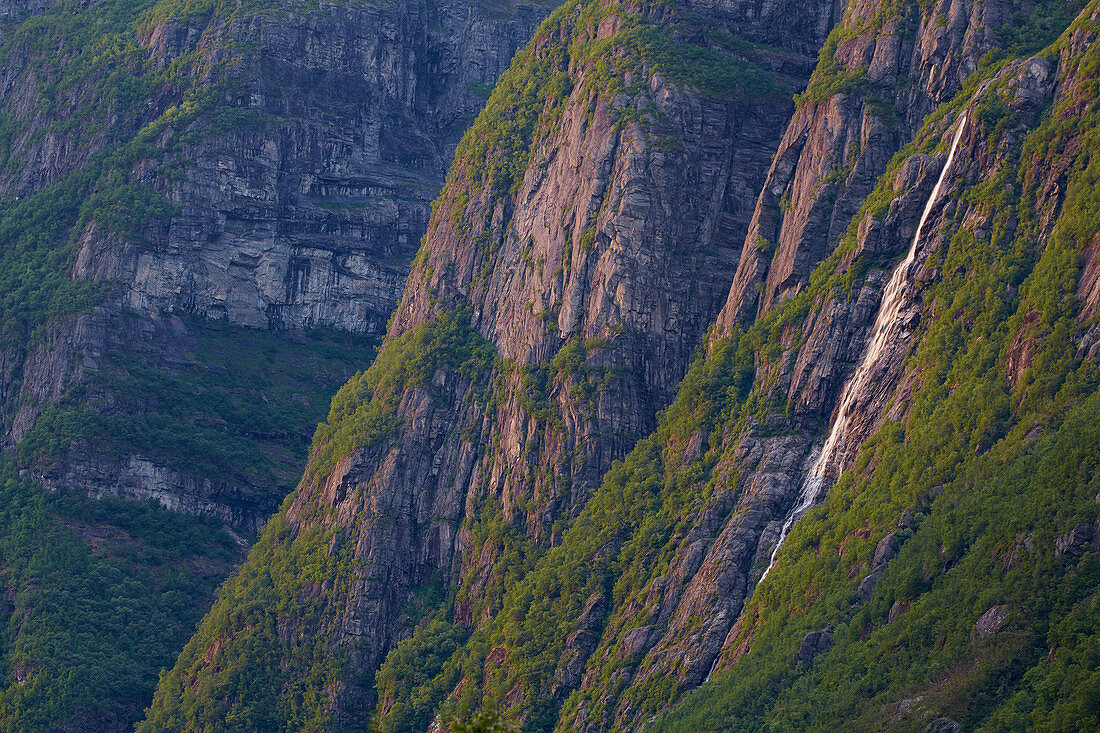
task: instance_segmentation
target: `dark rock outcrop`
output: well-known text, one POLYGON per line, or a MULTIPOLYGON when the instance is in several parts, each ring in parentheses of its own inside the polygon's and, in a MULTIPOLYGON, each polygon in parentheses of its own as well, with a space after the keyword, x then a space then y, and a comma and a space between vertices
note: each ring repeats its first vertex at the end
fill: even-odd
POLYGON ((827 628, 820 631, 809 632, 803 639, 796 654, 795 663, 800 666, 805 667, 810 665, 815 657, 822 652, 828 649, 830 645, 832 636, 832 628, 827 628))
POLYGON ((975 624, 975 633, 981 638, 987 637, 999 631, 1004 625, 1008 609, 1006 605, 998 605, 992 607, 988 610, 979 618, 975 624))
POLYGON ((1082 554, 1092 538, 1093 527, 1084 522, 1076 524, 1072 530, 1058 537, 1055 541, 1055 555, 1066 560, 1078 557, 1082 554))

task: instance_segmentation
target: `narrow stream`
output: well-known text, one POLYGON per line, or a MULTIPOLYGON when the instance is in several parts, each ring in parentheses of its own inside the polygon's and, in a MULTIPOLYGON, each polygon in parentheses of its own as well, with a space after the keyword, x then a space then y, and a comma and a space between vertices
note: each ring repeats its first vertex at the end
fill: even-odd
MULTIPOLYGON (((822 491, 827 489, 827 469, 833 464, 838 452, 842 450, 856 397, 867 389, 876 364, 883 354, 887 344, 896 338, 905 293, 909 285, 908 277, 910 268, 916 258, 917 250, 924 226, 938 198, 940 190, 952 164, 956 150, 966 126, 965 111, 959 121, 946 161, 925 205, 907 255, 894 270, 885 290, 866 350, 855 372, 843 389, 836 416, 827 439, 820 453, 808 472, 801 489, 798 502, 785 518, 778 540, 771 554, 768 565, 757 584, 763 581, 774 565, 778 552, 794 523, 814 505, 822 491)), ((709 681, 721 656, 720 652, 716 657, 704 681, 709 681)))
POLYGON ((906 257, 894 270, 885 291, 864 355, 855 372, 843 389, 835 419, 828 437, 818 457, 810 469, 801 489, 799 500, 784 521, 779 538, 773 550, 767 567, 760 580, 764 579, 775 563, 777 554, 793 524, 816 502, 827 482, 827 471, 833 464, 838 452, 842 452, 856 398, 868 388, 875 367, 889 343, 896 338, 905 294, 909 286, 909 271, 916 258, 918 245, 926 222, 937 200, 943 183, 952 164, 956 150, 966 126, 965 111, 959 121, 946 161, 925 205, 906 257))

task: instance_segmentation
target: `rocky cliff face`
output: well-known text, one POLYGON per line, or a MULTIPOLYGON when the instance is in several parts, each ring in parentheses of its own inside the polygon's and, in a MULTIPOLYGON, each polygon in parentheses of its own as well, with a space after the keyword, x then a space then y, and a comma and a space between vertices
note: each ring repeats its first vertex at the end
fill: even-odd
MULTIPOLYGON (((772 189, 765 183, 736 278, 719 323, 738 339, 738 325, 749 326, 749 339, 763 346, 756 359, 755 413, 739 412, 724 426, 714 455, 702 462, 710 483, 698 486, 694 505, 664 548, 671 556, 663 572, 648 571, 610 617, 576 696, 567 703, 561 729, 607 730, 636 724, 652 711, 652 691, 691 688, 732 665, 749 649, 754 628, 773 621, 756 609, 746 618, 741 609, 770 561, 784 518, 796 504, 814 456, 814 436, 833 419, 839 392, 861 359, 892 266, 908 246, 943 164, 951 134, 964 117, 970 120, 959 155, 925 227, 902 299, 897 335, 852 406, 853 418, 836 462, 828 466, 828 483, 852 466, 864 441, 887 426, 908 421, 915 397, 928 380, 912 362, 922 334, 944 306, 927 295, 928 286, 943 276, 939 263, 955 228, 967 228, 986 241, 992 235, 988 202, 962 204, 986 175, 1012 169, 1015 159, 1002 136, 988 142, 990 126, 975 122, 995 94, 1015 119, 1032 123, 1053 94, 1057 66, 1044 57, 1017 62, 939 111, 904 152, 887 165, 890 154, 912 138, 904 122, 913 105, 930 111, 936 99, 949 100, 975 66, 963 63, 954 81, 913 73, 920 81, 897 94, 895 110, 886 112, 879 100, 851 127, 839 109, 859 98, 849 90, 816 101, 824 74, 833 73, 829 45, 769 173, 772 189), (778 247, 763 242, 761 231, 778 238, 778 247)), ((665 445, 666 468, 699 455, 686 434, 674 435, 665 445)), ((986 53, 958 26, 956 50, 939 48, 947 58, 986 53)), ((978 429, 978 452, 995 440, 1004 424, 978 429)), ((1055 219, 1048 217, 1028 235, 1049 242, 1055 219)), ((1040 193, 1031 201, 1038 211, 1058 211, 1058 204, 1040 193)), ((856 29, 842 26, 834 35, 858 46, 856 29)), ((870 594, 885 562, 860 591, 870 594)), ((943 18, 959 8, 931 9, 943 18)), ((850 8, 847 22, 864 25, 850 8)), ((916 53, 928 45, 917 32, 916 53)), ((902 68, 921 69, 919 60, 902 68)))
MULTIPOLYGON (((831 4, 797 8, 801 23, 780 29, 737 8, 694 9, 573 3, 556 12, 500 82, 481 117, 464 139, 376 367, 335 404, 307 476, 285 514, 298 537, 309 528, 348 536, 354 564, 347 590, 324 601, 340 628, 323 643, 347 655, 355 674, 331 684, 337 719, 352 723, 370 709, 370 679, 385 655, 425 611, 414 600, 435 584, 456 587, 454 618, 471 625, 492 620, 511 569, 501 554, 516 551, 534 558, 561 540, 562 531, 582 510, 604 471, 656 425, 656 412, 672 398, 700 338, 726 296, 751 212, 745 204, 761 182, 791 107, 783 100, 804 83, 813 63, 807 52, 823 41, 835 10, 831 4), (437 363, 436 345, 456 338, 497 355, 490 369, 462 372, 465 355, 437 363), (390 394, 398 360, 424 361, 422 374, 390 394)), ((189 680, 195 673, 227 691, 226 680, 206 665, 180 676, 183 693, 157 699, 171 715, 194 704, 189 680)), ((279 621, 314 639, 329 622, 292 612, 279 621)), ((201 634, 205 645, 229 631, 210 625, 201 634)))
POLYGON ((75 214, 71 232, 63 224, 56 236, 70 239, 72 279, 99 285, 89 314, 52 321, 12 337, 3 357, 5 439, 49 485, 77 485, 91 492, 153 498, 180 510, 211 512, 253 531, 289 490, 300 467, 302 447, 334 389, 368 361, 372 346, 397 302, 458 137, 484 102, 484 95, 548 10, 523 4, 485 11, 468 4, 430 3, 397 7, 327 3, 316 9, 274 7, 216 8, 203 17, 159 6, 146 10, 109 6, 72 11, 68 6, 21 8, 41 15, 8 29, 7 51, 0 74, 8 148, 0 192, 13 211, 68 194, 75 214), (63 49, 59 58, 43 57, 52 38, 64 49, 109 42, 58 20, 73 11, 90 24, 96 13, 116 19, 110 42, 126 50, 104 65, 63 49), (169 414, 179 396, 136 394, 130 362, 162 375, 153 381, 217 396, 196 407, 195 417, 169 414), (141 414, 135 434, 164 428, 155 441, 127 435, 108 447, 79 425, 141 414), (196 467, 185 443, 197 439, 239 445, 248 456, 229 456, 220 465, 196 467), (206 322, 271 334, 265 342, 239 329, 242 354, 226 355, 227 339, 208 337, 206 322), (103 190, 136 184, 149 201, 141 211, 121 188, 114 202, 103 190), (52 435, 64 444, 41 451, 39 439, 52 435), (278 415, 288 401, 299 416, 278 415), (286 370, 270 360, 278 355, 291 362, 286 370), (111 75, 112 63, 124 69, 123 80, 111 75), (195 422, 208 432, 187 434, 195 422))
POLYGON ((213 590, 243 558, 244 548, 299 479, 312 434, 339 385, 368 364, 402 287, 457 142, 501 72, 551 8, 534 3, 470 3, 96 2, 17 2, 0 2, 0 448, 0 484, 5 514, 0 546, 3 687, 2 726, 15 730, 130 730, 150 700, 160 667, 170 664, 213 600, 213 590), (84 496, 153 499, 186 518, 127 501, 90 501, 84 496), (217 528, 226 520, 232 539, 217 528))
MULTIPOLYGON (((1064 7, 986 3, 850 4, 826 39, 839 7, 803 6, 760 16, 742 4, 681 7, 567 5, 554 14, 510 70, 462 144, 378 360, 337 396, 299 488, 158 692, 147 726, 178 719, 199 728, 215 707, 262 727, 261 710, 293 711, 293 683, 308 675, 312 713, 347 726, 362 724, 372 707, 382 730, 439 730, 483 707, 499 707, 529 730, 633 730, 657 719, 667 730, 803 727, 821 709, 837 724, 963 726, 944 712, 974 690, 1019 689, 1042 644, 1044 620, 1020 646, 972 647, 1000 633, 978 619, 1006 603, 978 590, 993 563, 1016 567, 1041 535, 1049 550, 997 587, 1007 595, 1054 566, 1075 611, 1048 604, 1028 609, 1055 624, 1089 612, 1087 529, 1095 518, 1093 461, 1075 480, 1068 527, 1053 490, 1066 476, 1024 468, 1096 432, 1067 402, 1094 397, 1092 266, 1096 203, 1088 192, 1095 95, 1091 8, 1051 47, 1072 19, 1064 7), (799 521, 770 565, 846 383, 861 362, 891 274, 925 219, 911 265, 904 270, 892 338, 852 404, 838 457, 825 471, 824 505, 799 521), (1037 512, 983 541, 993 506, 1008 514, 1015 481, 1023 482, 1037 512), (806 51, 819 45, 818 65, 783 131, 776 96, 797 86, 806 51), (912 648, 913 677, 891 678, 878 662, 912 648), (910 627, 954 644, 946 657, 909 634, 910 627), (855 672, 838 682, 819 659, 829 654, 855 672), (953 661, 970 671, 953 673, 950 690, 935 687, 953 661), (697 686, 703 706, 675 704, 697 686), (1048 423, 1072 426, 1037 444, 1048 423), (904 699, 910 681, 932 696, 904 699), (954 604, 946 621, 936 604, 954 604)), ((964 722, 992 721, 994 704, 981 703, 964 722)))
POLYGON ((753 214, 753 226, 741 257, 735 281, 719 322, 726 326, 753 318, 798 293, 807 283, 811 271, 836 248, 847 228, 894 154, 913 136, 931 110, 954 96, 987 53, 1004 45, 996 30, 1010 24, 1024 11, 1011 3, 942 2, 925 9, 908 7, 885 11, 874 3, 849 3, 844 18, 822 50, 822 61, 812 86, 801 96, 799 108, 786 132, 753 214))
MULTIPOLYGON (((193 145, 184 143, 178 155, 195 163, 181 180, 155 179, 150 183, 185 210, 145 246, 95 258, 95 243, 82 243, 76 273, 89 279, 118 278, 128 283, 122 306, 144 312, 185 312, 254 328, 293 331, 326 326, 354 333, 379 333, 400 297, 409 264, 426 226, 430 200, 435 197, 458 137, 483 104, 479 91, 491 87, 544 14, 535 6, 522 6, 502 18, 485 17, 469 5, 423 5, 398 8, 332 6, 315 15, 262 15, 218 29, 207 42, 218 49, 206 63, 229 65, 235 78, 230 105, 245 112, 242 124, 193 145), (241 61, 221 56, 242 45, 253 50, 241 61)), ((159 63, 167 63, 187 30, 154 26, 147 41, 159 63)))

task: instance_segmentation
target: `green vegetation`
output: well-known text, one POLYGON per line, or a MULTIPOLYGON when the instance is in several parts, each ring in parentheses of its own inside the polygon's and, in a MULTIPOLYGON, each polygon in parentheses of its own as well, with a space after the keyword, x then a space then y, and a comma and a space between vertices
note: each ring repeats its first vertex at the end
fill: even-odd
MULTIPOLYGON (((517 188, 527 167, 530 146, 541 118, 546 117, 542 125, 548 125, 560 112, 560 106, 571 90, 567 56, 563 45, 552 40, 544 25, 531 43, 517 54, 510 67, 499 79, 484 109, 458 144, 449 184, 465 162, 465 171, 476 188, 484 185, 497 196, 504 196, 517 188)), ((448 198, 446 188, 439 200, 448 198)), ((551 17, 560 16, 561 9, 551 17)))
POLYGON ((643 18, 628 16, 622 30, 612 37, 596 42, 584 43, 577 49, 582 57, 593 62, 603 82, 618 91, 627 89, 623 82, 629 77, 635 77, 630 90, 636 94, 644 88, 645 78, 636 78, 646 69, 659 73, 678 86, 695 89, 710 96, 722 98, 740 95, 751 97, 779 93, 779 86, 772 76, 757 65, 740 56, 746 45, 728 34, 721 44, 709 45, 709 40, 700 39, 699 43, 676 40, 673 33, 683 38, 685 31, 690 32, 686 25, 658 26, 643 18))
POLYGON ((520 729, 519 725, 505 720, 498 712, 490 710, 475 714, 469 720, 452 723, 451 730, 455 733, 517 733, 520 729))
MULTIPOLYGON (((73 278, 72 268, 80 246, 111 247, 142 241, 152 224, 178 213, 168 200, 143 182, 154 169, 178 180, 187 168, 179 145, 236 127, 263 124, 252 112, 223 107, 235 83, 232 49, 225 48, 221 26, 273 3, 218 0, 108 0, 92 3, 62 0, 19 22, 4 21, 0 62, 11 75, 11 94, 0 100, 0 178, 14 195, 0 202, 0 344, 8 360, 5 388, 21 377, 15 365, 27 351, 40 345, 52 323, 100 304, 114 284, 73 278), (157 24, 186 22, 196 34, 164 64, 145 44, 157 24), (21 185, 31 155, 44 160, 51 154, 34 148, 49 137, 61 154, 55 165, 35 163, 50 178, 21 185)), ((18 731, 73 729, 97 720, 107 727, 129 728, 151 698, 159 670, 170 664, 213 599, 213 590, 244 555, 227 534, 209 521, 183 517, 151 506, 107 498, 97 502, 66 493, 47 495, 5 459, 0 468, 0 573, 6 591, 0 609, 5 631, 0 643, 0 729, 18 731)), ((152 349, 105 355, 82 383, 58 401, 39 405, 42 415, 17 448, 22 465, 44 470, 74 443, 93 455, 117 456, 136 451, 161 464, 230 482, 262 496, 285 497, 305 464, 308 439, 334 390, 351 375, 346 365, 369 361, 371 341, 317 333, 296 344, 252 331, 195 322, 185 338, 190 363, 178 364, 152 349)))
POLYGON ((1096 613, 1095 589, 1100 577, 1100 563, 1092 550, 1077 558, 1056 558, 1053 543, 1079 521, 1096 518, 1096 456, 1088 447, 1100 439, 1099 400, 1095 394, 1048 426, 1053 431, 1031 446, 1020 429, 981 458, 940 462, 926 480, 925 444, 906 449, 900 428, 885 432, 868 450, 879 464, 872 481, 848 481, 835 489, 827 505, 804 519, 790 537, 779 564, 753 598, 748 617, 763 619, 753 633, 751 652, 728 673, 693 695, 653 730, 729 730, 875 728, 892 718, 902 700, 924 696, 911 725, 925 708, 953 718, 969 729, 1010 730, 1074 730, 1095 716, 1095 663, 1087 659, 1097 628, 1082 624, 1096 613), (903 533, 904 546, 869 600, 861 605, 848 572, 868 563, 878 539, 895 524, 903 506, 913 501, 923 516, 915 530, 903 533), (834 623, 833 647, 806 670, 792 664, 803 634, 834 623), (1009 607, 1006 627, 985 640, 974 632, 975 621, 989 609, 1002 603, 1009 607), (929 492, 944 475, 949 477, 939 496, 929 492), (852 534, 870 528, 867 540, 852 534))
POLYGON ((397 408, 405 391, 428 383, 439 369, 449 368, 463 378, 472 381, 484 376, 493 363, 494 352, 491 346, 469 326, 469 309, 458 309, 419 326, 386 345, 370 368, 355 375, 335 394, 326 423, 319 425, 313 439, 313 450, 307 477, 311 480, 323 479, 332 472, 338 460, 358 448, 369 446, 391 436, 396 430, 397 408))
POLYGON ((13 206, 0 208, 0 343, 10 346, 30 338, 37 341, 39 328, 51 319, 88 309, 103 297, 104 285, 71 279, 69 273, 75 252, 72 247, 58 247, 56 242, 65 240, 74 221, 81 199, 79 192, 67 185, 52 188, 13 206))
POLYGON ((213 730, 249 730, 282 731, 331 729, 333 725, 325 691, 345 672, 346 656, 330 647, 335 628, 343 619, 341 599, 345 599, 356 562, 352 557, 353 544, 341 541, 355 534, 355 527, 343 529, 308 526, 296 532, 281 513, 269 521, 242 568, 219 589, 217 600, 194 637, 188 642, 172 670, 162 674, 156 697, 138 731, 213 730))
MULTIPOLYGON (((346 652, 331 647, 337 626, 343 623, 343 609, 359 562, 353 557, 363 512, 348 527, 331 521, 324 507, 310 502, 293 525, 285 515, 297 496, 296 492, 285 501, 282 510, 268 523, 241 570, 220 589, 217 602, 170 672, 164 674, 142 730, 154 731, 202 728, 275 730, 324 729, 333 726, 327 689, 346 674, 346 652)), ((487 376, 495 355, 492 348, 469 326, 470 311, 460 308, 407 333, 383 347, 371 368, 355 376, 333 397, 327 422, 318 427, 310 464, 299 491, 307 491, 332 471, 337 460, 357 448, 373 445, 394 435, 400 401, 405 390, 427 386, 440 370, 470 381, 487 376)), ((456 641, 451 631, 434 629, 427 633, 443 648, 456 641)), ((427 590, 420 605, 431 609, 439 604, 439 595, 427 590)))
POLYGON ((136 238, 150 219, 169 216, 176 212, 167 200, 147 187, 129 181, 120 169, 130 168, 142 155, 150 153, 144 138, 138 138, 124 146, 94 155, 91 160, 64 180, 21 199, 0 202, 0 343, 8 347, 36 342, 41 338, 43 327, 53 319, 84 311, 100 302, 110 285, 72 278, 71 270, 80 236, 91 229, 109 240, 113 234, 136 238))
POLYGON ((116 721, 121 727, 134 723, 156 685, 158 670, 171 662, 205 610, 215 588, 239 558, 238 546, 216 524, 166 511, 151 503, 139 503, 110 498, 95 501, 70 493, 48 494, 29 479, 21 478, 11 462, 0 459, 0 573, 6 592, 0 610, 4 633, 0 641, 0 729, 7 731, 55 730, 69 719, 116 721))
POLYGON ((164 465, 192 474, 235 483, 271 497, 274 503, 291 491, 304 466, 311 433, 324 414, 328 399, 351 374, 349 365, 368 362, 373 351, 370 338, 317 330, 294 342, 271 333, 194 319, 187 321, 187 364, 163 364, 156 351, 142 356, 109 352, 96 369, 60 400, 43 406, 42 414, 17 447, 21 465, 46 469, 76 442, 81 449, 96 456, 114 457, 137 453, 164 465))
POLYGON ((380 733, 427 730, 439 705, 454 688, 460 678, 461 666, 454 660, 454 655, 468 639, 469 632, 443 618, 441 614, 417 626, 412 637, 389 654, 376 676, 376 683, 380 696, 379 708, 386 712, 378 717, 377 727, 380 733))
POLYGON ((998 53, 1010 57, 1026 57, 1044 50, 1053 44, 1087 4, 1089 0, 1040 0, 1032 10, 1014 15, 1009 23, 996 29, 1001 41, 1001 49, 998 53))
POLYGON ((818 62, 809 85, 805 91, 795 96, 796 103, 800 105, 821 103, 838 94, 851 95, 867 98, 873 94, 873 88, 867 77, 867 66, 862 66, 854 70, 848 70, 836 58, 837 49, 840 43, 858 34, 846 25, 838 25, 831 31, 819 53, 818 62))
MULTIPOLYGON (((1035 120, 1017 119, 1002 81, 990 83, 975 107, 975 128, 1001 165, 962 183, 942 239, 926 265, 942 274, 922 292, 926 314, 916 327, 907 364, 916 380, 904 422, 887 424, 867 442, 825 502, 797 523, 766 582, 750 597, 735 645, 748 650, 727 656, 713 681, 683 699, 682 658, 639 681, 640 654, 630 634, 653 623, 658 578, 667 578, 684 539, 708 511, 729 514, 739 486, 741 437, 805 429, 779 384, 782 353, 800 349, 802 320, 837 299, 848 300, 875 260, 853 257, 860 223, 891 211, 894 173, 913 154, 936 152, 964 104, 1004 66, 995 59, 983 66, 955 101, 941 106, 889 167, 836 251, 817 268, 803 292, 747 328, 708 342, 652 434, 612 468, 577 518, 561 522, 553 547, 537 544, 495 497, 476 496, 464 537, 464 568, 476 567, 485 578, 462 577, 449 591, 435 577, 405 609, 421 623, 390 654, 373 680, 379 697, 373 724, 387 732, 423 730, 437 713, 456 728, 502 725, 485 711, 501 709, 530 732, 611 720, 622 704, 637 721, 673 709, 651 727, 660 730, 924 729, 935 716, 951 716, 967 728, 1063 730, 1097 717, 1096 628, 1100 556, 1093 545, 1059 554, 1056 543, 1077 525, 1097 522, 1100 466, 1100 373, 1076 354, 1080 252, 1100 228, 1099 59, 1092 53, 1062 69, 1080 80, 1064 104, 1035 120), (859 591, 879 541, 892 532, 900 548, 876 586, 859 591), (832 627, 832 646, 806 666, 794 661, 806 632, 832 627), (1042 182, 1051 170, 1065 174, 1061 209, 1045 208, 1042 182), (974 630, 978 617, 1001 604, 1008 609, 1004 628, 985 637, 974 630), (584 691, 558 686, 575 660, 596 685, 584 691), (1014 373, 1008 355, 1026 348, 1029 367, 1014 373), (573 641, 583 635, 595 640, 590 656, 573 641)), ((341 677, 345 658, 329 643, 356 565, 348 549, 360 526, 340 527, 317 501, 286 519, 293 496, 171 671, 164 676, 145 729, 218 727, 224 719, 242 727, 285 729, 331 726, 325 694, 341 677)), ((687 36, 626 16, 621 33, 595 45, 590 29, 612 9, 576 1, 559 10, 497 88, 465 142, 432 222, 470 236, 480 193, 504 199, 526 173, 532 141, 542 141, 577 84, 585 83, 590 106, 599 95, 633 92, 641 71, 659 70, 676 83, 719 95, 738 87, 717 62, 718 46, 680 43, 687 36)), ((490 406, 510 390, 549 433, 561 427, 551 397, 568 382, 590 380, 586 343, 570 340, 549 364, 521 366, 493 358, 493 350, 469 326, 471 313, 458 309, 387 344, 371 369, 356 376, 334 399, 327 424, 317 431, 310 470, 299 491, 312 491, 341 458, 360 448, 384 449, 397 430, 400 402, 411 388, 431 390, 439 369, 475 383, 490 406)), ((847 72, 836 61, 839 31, 823 51, 818 79, 801 101, 820 101, 840 92, 871 96, 861 71, 847 72)), ((680 626, 684 640, 703 629, 705 619, 689 617, 680 626)), ((432 274, 424 247, 417 267, 432 274)))
MULTIPOLYGON (((706 480, 719 455, 720 433, 710 434, 718 425, 739 419, 753 376, 751 343, 747 336, 741 335, 716 343, 711 359, 697 361, 685 378, 676 402, 667 410, 657 433, 639 444, 626 459, 613 465, 602 486, 564 537, 561 544, 540 556, 521 549, 531 543, 520 535, 508 539, 498 534, 501 572, 512 575, 511 582, 500 583, 505 591, 498 608, 490 607, 492 620, 481 625, 443 662, 441 637, 452 646, 471 632, 446 623, 447 613, 423 626, 391 653, 377 677, 379 696, 388 712, 380 716, 381 731, 415 731, 431 709, 435 711, 460 678, 466 680, 460 695, 443 707, 445 717, 461 721, 483 706, 498 704, 518 684, 523 692, 524 731, 552 730, 558 718, 557 704, 549 693, 566 641, 584 607, 600 598, 614 608, 667 569, 671 554, 669 540, 712 491, 717 477, 706 480), (710 438, 702 456, 685 462, 683 444, 700 430, 710 438), (482 686, 484 659, 497 646, 508 650, 508 665, 488 669, 482 686), (512 561, 504 548, 515 548, 512 561), (414 687, 404 683, 410 679, 419 681, 414 687)), ((475 548, 485 543, 477 537, 481 526, 501 528, 484 509, 472 530, 475 548)), ((640 702, 656 711, 662 701, 656 697, 640 702)), ((617 653, 614 645, 605 652, 617 653)))
POLYGON ((102 300, 110 285, 72 279, 71 270, 81 236, 92 230, 98 242, 117 243, 119 238, 140 241, 149 222, 174 215, 176 209, 160 194, 134 179, 134 169, 143 161, 155 161, 169 170, 179 162, 171 159, 180 142, 242 124, 258 124, 245 110, 215 110, 215 106, 235 84, 231 68, 194 44, 163 65, 141 43, 158 24, 187 20, 205 29, 270 6, 270 0, 256 0, 242 4, 225 0, 113 0, 92 4, 67 0, 52 4, 7 32, 0 47, 0 64, 23 70, 28 79, 38 81, 37 101, 0 100, 0 176, 10 182, 18 180, 28 147, 48 134, 60 136, 69 148, 80 151, 43 187, 21 197, 0 201, 0 344, 13 345, 37 341, 49 320, 85 311, 102 300), (35 104, 51 122, 43 128, 40 116, 31 116, 10 107, 20 101, 35 104))
MULTIPOLYGON (((967 189, 965 201, 990 216, 984 237, 961 227, 929 264, 948 274, 929 289, 935 320, 928 324, 912 361, 922 378, 905 423, 888 425, 866 443, 853 469, 840 478, 825 504, 804 517, 791 532, 775 567, 746 607, 748 653, 653 727, 655 731, 875 728, 920 729, 936 716, 948 716, 970 730, 1075 730, 1094 726, 1097 719, 1096 597, 1100 560, 1093 545, 1060 555, 1056 542, 1079 524, 1097 521, 1100 468, 1094 447, 1100 439, 1100 376, 1094 363, 1077 360, 1075 287, 1080 270, 1079 253, 1100 228, 1099 166, 1091 152, 1100 141, 1100 90, 1093 69, 1100 61, 1095 49, 1062 69, 1082 82, 1010 152, 998 174, 967 189), (879 540, 896 529, 904 511, 915 518, 895 536, 901 548, 866 600, 857 591, 879 540), (1051 168, 1069 171, 1066 199, 1049 233, 1037 197, 1051 168), (832 625, 832 646, 805 668, 793 662, 804 634, 832 625), (1001 604, 1007 609, 1003 629, 983 637, 974 629, 978 618, 1001 604), (1009 378, 1008 355, 1020 347, 1029 349, 1029 368, 1009 378)), ((1019 140, 999 114, 994 125, 983 124, 993 150, 1001 137, 1019 140)), ((980 121, 1001 94, 996 82, 976 111, 980 121)), ((1013 118, 1010 125, 1037 124, 1013 118)))
MULTIPOLYGON (((982 238, 960 228, 928 264, 948 274, 926 293, 933 313, 910 363, 922 376, 907 423, 889 425, 867 443, 853 470, 843 476, 825 505, 804 517, 790 537, 775 569, 749 603, 742 638, 751 638, 750 653, 655 725, 656 730, 870 729, 927 725, 925 710, 996 730, 1071 726, 1095 714, 1095 592, 1100 564, 1093 549, 1067 560, 1055 557, 1054 541, 1079 523, 1096 521, 1100 398, 1096 368, 1074 358, 1076 255, 1100 227, 1095 166, 1087 150, 1099 149, 1094 119, 1057 111, 1041 121, 1019 119, 1006 108, 997 83, 987 88, 974 115, 995 150, 1000 140, 1017 141, 1000 173, 967 189, 966 200, 992 217, 982 238), (856 591, 879 539, 895 529, 903 510, 915 513, 916 524, 896 535, 903 549, 866 603, 856 591), (1038 174, 1054 165, 1074 172, 1055 231, 1044 232, 1035 200, 1038 174), (804 634, 833 625, 833 648, 807 669, 793 663, 804 634), (1031 367, 1014 382, 1005 375, 1006 352, 1021 333, 1035 341, 1031 367), (1002 602, 1011 609, 1007 628, 987 640, 976 636, 973 625, 983 612, 1002 602), (920 695, 925 706, 895 720, 901 701, 920 695), (1066 149, 1078 151, 1080 161, 1057 161, 1066 149), (1019 127, 1040 124, 1023 144, 1019 127)), ((377 677, 382 731, 416 731, 434 710, 456 721, 485 706, 509 704, 530 732, 551 730, 569 720, 605 721, 622 702, 640 719, 675 705, 683 691, 673 669, 628 688, 638 661, 624 642, 629 632, 651 622, 645 599, 652 580, 668 572, 676 537, 692 526, 717 488, 737 484, 736 465, 728 453, 758 416, 778 409, 764 380, 749 394, 755 366, 774 364, 794 325, 832 298, 847 298, 873 262, 850 260, 860 219, 883 215, 895 196, 888 181, 906 158, 938 148, 962 101, 940 108, 914 143, 901 152, 855 219, 843 246, 817 269, 804 293, 730 340, 721 342, 693 366, 657 431, 607 474, 603 485, 557 546, 542 553, 493 522, 497 556, 510 547, 515 559, 494 563, 494 573, 515 574, 516 582, 472 615, 486 619, 470 630, 454 622, 450 603, 393 652, 377 677), (583 628, 601 638, 585 670, 596 686, 571 695, 560 708, 551 691, 571 653, 565 641, 583 628), (706 437, 697 457, 684 461, 684 448, 698 433, 706 437)), ((530 375, 531 394, 547 394, 549 366, 530 375)), ((1091 60, 1080 60, 1079 78, 1092 81, 1091 60)), ((1090 86, 1076 100, 1100 97, 1090 86)), ((454 605, 468 607, 460 585, 454 605)))
MULTIPOLYGON (((889 22, 902 18, 920 19, 927 23, 931 8, 925 0, 891 0, 877 3, 874 15, 869 18, 859 16, 850 8, 846 10, 843 21, 834 27, 819 52, 818 63, 806 91, 794 96, 798 105, 822 103, 837 95, 851 95, 861 98, 883 115, 891 116, 895 113, 888 100, 893 90, 870 81, 866 64, 849 69, 838 60, 837 53, 841 44, 862 36, 896 32, 889 22)), ((1010 59, 1030 56, 1050 47, 1070 24, 1085 5, 1087 0, 1041 0, 1035 6, 1010 16, 1007 23, 996 29, 1002 43, 984 58, 978 76, 983 76, 996 64, 1010 59)), ((941 14, 931 21, 935 28, 946 26, 947 18, 941 14)))
MULTIPOLYGON (((768 72, 741 55, 749 45, 728 34, 713 41, 687 23, 668 22, 658 25, 637 11, 630 13, 621 5, 593 0, 570 0, 551 15, 497 83, 485 108, 459 144, 449 183, 439 200, 445 200, 459 180, 467 180, 475 192, 485 185, 497 198, 516 191, 527 168, 533 140, 547 138, 575 86, 583 82, 590 94, 582 102, 593 107, 597 94, 610 104, 619 94, 646 98, 648 74, 658 72, 676 85, 695 89, 714 97, 771 95, 779 92, 779 86, 768 72), (593 41, 600 21, 611 15, 619 15, 622 21, 619 31, 609 38, 593 41)), ((642 119, 636 109, 624 108, 615 111, 621 119, 642 119)), ((642 108, 644 117, 656 113, 651 104, 629 105, 642 108)))

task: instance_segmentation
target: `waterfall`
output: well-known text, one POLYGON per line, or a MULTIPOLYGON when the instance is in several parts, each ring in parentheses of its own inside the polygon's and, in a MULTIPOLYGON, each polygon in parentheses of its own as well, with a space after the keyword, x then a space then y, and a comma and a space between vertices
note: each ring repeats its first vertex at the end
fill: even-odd
POLYGON ((911 245, 905 258, 894 270, 884 293, 866 350, 855 372, 843 389, 836 416, 825 444, 803 483, 798 501, 783 523, 779 538, 773 550, 767 567, 760 580, 765 578, 775 562, 777 554, 794 522, 813 506, 822 490, 826 487, 827 471, 833 464, 837 453, 843 446, 856 398, 868 388, 874 368, 889 343, 894 340, 908 281, 909 270, 916 258, 918 244, 926 221, 930 214, 952 162, 958 145, 966 125, 965 111, 961 117, 943 168, 931 192, 918 223, 911 245))

